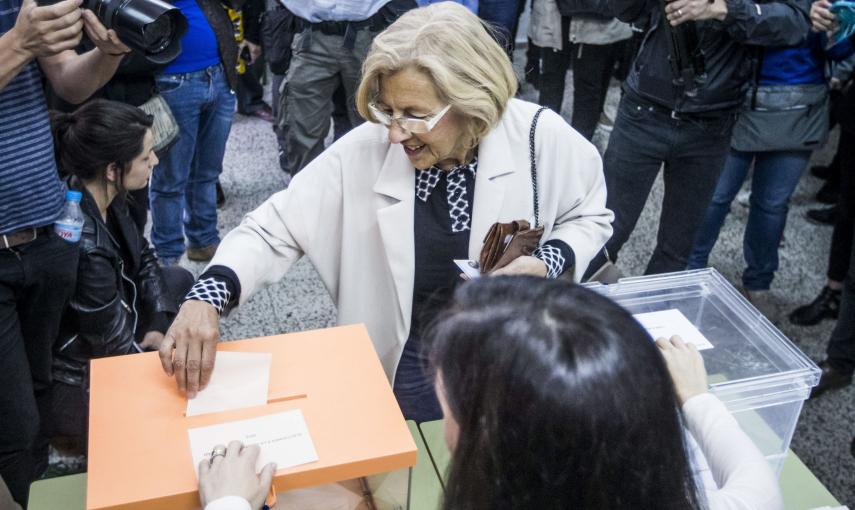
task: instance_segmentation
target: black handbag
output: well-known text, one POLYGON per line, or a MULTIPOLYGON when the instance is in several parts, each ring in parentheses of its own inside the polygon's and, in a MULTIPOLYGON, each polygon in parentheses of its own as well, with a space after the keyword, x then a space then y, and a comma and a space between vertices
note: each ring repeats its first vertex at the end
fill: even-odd
POLYGON ((282 75, 286 74, 289 67, 292 55, 292 44, 294 36, 299 27, 298 18, 289 10, 282 5, 275 9, 264 13, 261 17, 261 41, 264 53, 271 70, 275 74, 282 75))

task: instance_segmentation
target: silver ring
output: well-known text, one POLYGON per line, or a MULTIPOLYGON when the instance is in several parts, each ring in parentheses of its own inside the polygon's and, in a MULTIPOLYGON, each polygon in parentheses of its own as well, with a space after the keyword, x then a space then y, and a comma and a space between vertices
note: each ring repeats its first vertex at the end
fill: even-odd
POLYGON ((226 454, 226 448, 222 446, 217 446, 219 447, 216 447, 212 450, 211 455, 210 462, 212 463, 215 458, 219 456, 223 456, 223 458, 226 454))
POLYGON ((682 10, 680 9, 678 9, 677 12, 678 16, 681 17, 683 16, 682 10))

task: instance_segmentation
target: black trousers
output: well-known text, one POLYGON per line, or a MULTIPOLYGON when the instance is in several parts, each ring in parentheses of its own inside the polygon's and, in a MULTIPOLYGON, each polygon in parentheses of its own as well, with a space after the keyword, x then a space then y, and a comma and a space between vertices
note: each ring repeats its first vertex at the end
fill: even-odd
POLYGON ((75 286, 79 252, 77 244, 65 241, 51 233, 29 243, 10 249, 0 249, 0 389, 0 474, 8 486, 14 499, 26 509, 30 483, 42 474, 47 467, 48 447, 47 419, 51 408, 51 381, 52 347, 57 336, 62 312, 75 286))
MULTIPOLYGON (((835 369, 842 372, 851 374, 855 369, 855 249, 851 249, 848 273, 845 280, 838 320, 831 335, 827 349, 827 356, 829 364, 835 369)), ((855 237, 855 232, 850 232, 851 236, 855 237)))
POLYGON ((840 180, 837 215, 832 236, 831 248, 829 257, 827 277, 831 280, 840 282, 844 280, 851 266, 850 260, 853 249, 853 228, 855 228, 855 133, 846 129, 841 129, 838 156, 840 163, 840 180))
POLYGON ((563 49, 557 51, 551 48, 543 48, 541 56, 542 64, 539 103, 558 113, 561 111, 565 89, 566 74, 571 65, 574 70, 573 75, 574 93, 571 125, 588 140, 592 139, 604 105, 611 77, 617 63, 623 58, 625 41, 602 45, 582 44, 572 44, 568 42, 570 17, 562 17, 562 39, 565 43, 563 49))
POLYGON ((264 90, 261 82, 264 76, 265 68, 265 62, 263 57, 259 57, 253 64, 247 64, 245 73, 239 76, 238 84, 236 92, 237 108, 238 113, 245 115, 250 115, 257 111, 265 106, 263 99, 264 90))
POLYGON ((613 237, 606 244, 605 251, 593 260, 585 277, 588 277, 609 259, 615 261, 620 250, 634 229, 656 178, 663 164, 665 189, 660 218, 656 246, 647 266, 646 275, 685 270, 695 235, 704 218, 724 163, 736 117, 735 113, 720 112, 703 116, 687 116, 673 118, 669 111, 628 93, 621 99, 614 128, 604 158, 604 173, 608 192, 607 207, 615 213, 613 237))

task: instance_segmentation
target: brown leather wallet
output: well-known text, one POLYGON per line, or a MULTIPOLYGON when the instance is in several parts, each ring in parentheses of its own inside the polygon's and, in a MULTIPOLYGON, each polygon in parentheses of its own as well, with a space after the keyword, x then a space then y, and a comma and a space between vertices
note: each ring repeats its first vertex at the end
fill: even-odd
POLYGON ((528 221, 524 220, 519 220, 508 223, 494 223, 486 234, 479 259, 479 268, 484 275, 505 266, 520 256, 530 255, 536 249, 544 231, 543 226, 532 230, 528 221))

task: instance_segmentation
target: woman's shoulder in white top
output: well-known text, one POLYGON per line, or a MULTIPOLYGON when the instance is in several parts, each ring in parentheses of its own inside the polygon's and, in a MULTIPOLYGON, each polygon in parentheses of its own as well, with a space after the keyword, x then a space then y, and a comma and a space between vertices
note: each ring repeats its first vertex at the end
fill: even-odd
POLYGON ((741 428, 722 402, 709 392, 687 400, 682 408, 686 425, 706 458, 718 489, 707 489, 705 494, 709 510, 778 510, 784 507, 777 479, 766 459, 756 446, 741 428))

